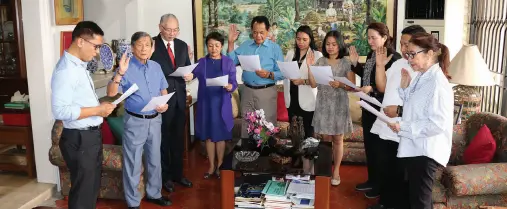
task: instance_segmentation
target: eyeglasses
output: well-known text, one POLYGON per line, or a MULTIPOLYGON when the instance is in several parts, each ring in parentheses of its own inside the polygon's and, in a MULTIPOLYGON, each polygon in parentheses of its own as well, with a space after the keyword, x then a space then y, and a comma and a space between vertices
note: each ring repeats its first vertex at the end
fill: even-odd
POLYGON ((95 50, 101 49, 99 48, 104 44, 95 44, 86 39, 82 37, 79 38, 81 38, 85 41, 93 45, 95 50))
POLYGON ((421 50, 417 52, 415 52, 405 53, 405 56, 410 59, 414 59, 414 57, 418 54, 422 52, 426 52, 428 50, 424 49, 422 50, 421 50))
POLYGON ((163 27, 165 26, 160 25, 164 30, 165 31, 169 33, 174 33, 179 32, 179 28, 172 29, 168 28, 163 27))

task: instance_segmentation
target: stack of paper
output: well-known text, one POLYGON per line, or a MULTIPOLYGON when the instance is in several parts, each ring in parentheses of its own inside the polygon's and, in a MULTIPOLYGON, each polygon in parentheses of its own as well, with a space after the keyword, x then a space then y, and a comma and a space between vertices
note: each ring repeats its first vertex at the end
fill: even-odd
POLYGON ((280 69, 285 78, 290 79, 299 79, 301 78, 301 74, 297 63, 296 61, 291 61, 293 62, 277 62, 278 66, 280 69))
POLYGON ((228 82, 229 76, 227 75, 223 76, 222 76, 214 78, 210 78, 206 79, 206 86, 217 86, 224 87, 228 85, 228 82))
POLYGON ((332 70, 330 66, 310 66, 311 73, 312 73, 315 79, 316 83, 323 85, 329 85, 329 82, 334 80, 333 77, 332 70))
POLYGON ((168 76, 177 77, 182 77, 191 73, 192 73, 195 68, 198 64, 199 63, 197 63, 187 66, 179 67, 176 69, 177 70, 168 76))
POLYGON ((260 60, 259 55, 238 55, 238 59, 240 63, 241 67, 244 71, 247 71, 254 72, 261 69, 260 60))
POLYGON ((284 182, 274 181, 270 180, 266 185, 263 190, 264 198, 264 202, 263 204, 266 209, 282 209, 287 208, 285 209, 290 209, 292 205, 292 203, 288 195, 286 192, 288 185, 288 183, 284 182))
POLYGON ((344 77, 334 77, 335 80, 348 86, 356 90, 361 90, 361 89, 351 82, 348 78, 344 77))
POLYGON ((385 114, 378 111, 370 105, 367 103, 363 101, 358 101, 357 103, 362 107, 366 109, 368 111, 374 114, 375 115, 382 121, 389 124, 390 123, 396 123, 396 120, 385 115, 385 114))

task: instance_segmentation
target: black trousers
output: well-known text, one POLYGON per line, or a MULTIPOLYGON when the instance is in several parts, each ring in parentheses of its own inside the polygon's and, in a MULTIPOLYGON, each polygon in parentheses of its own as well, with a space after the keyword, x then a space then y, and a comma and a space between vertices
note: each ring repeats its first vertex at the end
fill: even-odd
POLYGON ((65 129, 64 127, 59 144, 63 158, 70 172, 71 187, 69 195, 68 208, 71 209, 90 209, 95 208, 100 188, 102 166, 103 154, 102 138, 100 130, 93 130, 88 131, 71 129, 65 129))
POLYGON ((379 185, 380 197, 379 202, 388 208, 403 209, 408 209, 408 198, 399 198, 405 194, 408 194, 408 190, 407 185, 408 183, 405 179, 405 173, 403 167, 399 158, 397 158, 397 152, 399 143, 393 141, 387 140, 381 140, 379 144, 380 144, 380 148, 378 151, 377 161, 378 169, 380 174, 379 185))
POLYGON ((432 194, 432 190, 434 182, 434 177, 436 170, 441 166, 437 162, 432 159, 425 156, 419 156, 417 157, 401 158, 403 166, 404 166, 408 181, 408 198, 410 202, 410 209, 433 209, 432 194))
POLYGON ((378 135, 370 132, 373 125, 377 117, 363 108, 362 113, 362 122, 365 153, 366 154, 368 178, 368 184, 374 189, 379 189, 379 179, 381 175, 378 170, 378 164, 376 159, 379 154, 378 153, 381 148, 380 144, 382 140, 378 135))
POLYGON ((184 143, 185 121, 186 123, 185 109, 175 106, 168 108, 168 110, 162 114, 162 130, 161 153, 161 157, 162 177, 164 183, 171 180, 180 180, 183 176, 183 161, 184 143))

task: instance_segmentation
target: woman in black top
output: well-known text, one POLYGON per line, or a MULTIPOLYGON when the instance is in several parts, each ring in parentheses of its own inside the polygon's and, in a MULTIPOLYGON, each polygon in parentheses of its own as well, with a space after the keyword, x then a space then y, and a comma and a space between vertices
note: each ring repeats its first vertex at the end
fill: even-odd
MULTIPOLYGON (((391 44, 392 40, 389 34, 389 30, 385 24, 381 23, 371 23, 368 27, 368 43, 372 50, 368 53, 366 63, 363 65, 358 64, 359 57, 354 46, 350 46, 350 59, 352 63, 352 70, 361 77, 361 88, 363 92, 375 98, 382 103, 383 97, 383 93, 385 89, 385 83, 378 82, 376 79, 376 60, 377 54, 382 55, 387 52, 388 62, 384 62, 385 69, 388 69, 397 60, 401 58, 401 54, 397 53, 391 44)), ((376 119, 375 115, 363 109, 362 112, 362 125, 365 151, 367 160, 368 180, 364 183, 356 185, 356 190, 361 191, 366 191, 365 196, 368 198, 375 198, 379 196, 379 179, 380 175, 378 166, 375 162, 375 158, 378 156, 380 144, 383 140, 380 139, 378 135, 370 133, 370 131, 376 119)), ((378 110, 381 108, 373 104, 369 104, 378 110)))

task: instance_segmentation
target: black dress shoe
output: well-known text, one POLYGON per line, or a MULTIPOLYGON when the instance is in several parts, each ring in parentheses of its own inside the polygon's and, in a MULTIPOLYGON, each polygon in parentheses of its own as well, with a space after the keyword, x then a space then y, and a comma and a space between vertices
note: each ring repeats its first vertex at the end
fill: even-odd
POLYGON ((193 186, 192 182, 191 182, 187 179, 183 177, 183 178, 173 181, 185 187, 190 188, 193 186))
POLYGON ((166 181, 163 185, 164 190, 165 190, 170 193, 174 192, 175 191, 173 182, 171 181, 166 181))
POLYGON ((153 199, 147 198, 146 201, 152 203, 162 206, 168 206, 172 205, 172 202, 168 199, 164 197, 161 197, 157 199, 153 199))

